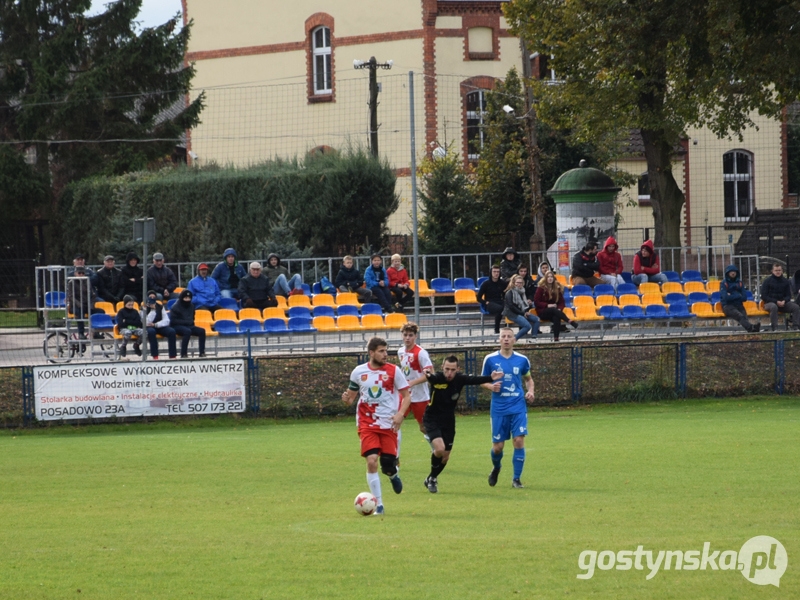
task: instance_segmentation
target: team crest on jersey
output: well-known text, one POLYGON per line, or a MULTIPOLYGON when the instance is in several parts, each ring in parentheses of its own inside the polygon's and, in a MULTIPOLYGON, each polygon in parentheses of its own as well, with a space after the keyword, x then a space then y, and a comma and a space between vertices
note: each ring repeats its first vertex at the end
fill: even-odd
POLYGON ((380 375, 380 379, 385 382, 388 381, 389 377, 388 374, 384 373, 380 375))
POLYGON ((368 394, 371 398, 375 399, 379 398, 382 394, 382 390, 381 386, 379 386, 375 385, 368 388, 368 394))
POLYGON ((361 377, 361 381, 367 381, 368 379, 368 374, 362 374, 361 377))
POLYGON ((405 365, 404 365, 402 369, 403 372, 406 376, 410 374, 411 370, 409 366, 405 365))
POLYGON ((513 367, 513 373, 516 375, 520 374, 519 373, 519 367, 513 367))

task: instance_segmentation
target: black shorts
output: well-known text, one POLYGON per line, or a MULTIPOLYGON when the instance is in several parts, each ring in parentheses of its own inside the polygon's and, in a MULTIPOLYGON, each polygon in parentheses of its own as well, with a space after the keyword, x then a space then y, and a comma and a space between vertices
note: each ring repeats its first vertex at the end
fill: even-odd
POLYGON ((438 438, 442 438, 445 446, 445 451, 451 451, 455 436, 455 417, 449 418, 442 418, 435 415, 430 415, 426 412, 423 418, 423 424, 427 436, 432 440, 438 438))

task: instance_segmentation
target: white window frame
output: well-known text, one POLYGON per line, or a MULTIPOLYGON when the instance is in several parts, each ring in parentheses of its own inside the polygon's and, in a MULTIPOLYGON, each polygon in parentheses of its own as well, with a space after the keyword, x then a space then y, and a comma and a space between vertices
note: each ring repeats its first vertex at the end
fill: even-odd
MULTIPOLYGON (((484 119, 486 115, 486 94, 488 90, 480 89, 476 89, 466 94, 465 99, 465 105, 472 94, 479 94, 478 106, 483 108, 483 110, 473 111, 467 110, 465 127, 466 129, 470 120, 478 120, 478 134, 476 138, 479 142, 479 147, 482 151, 485 143, 484 119)), ((467 157, 469 161, 477 161, 480 157, 480 152, 476 152, 476 150, 467 136, 467 157)))
POLYGON ((734 192, 733 204, 735 215, 731 216, 725 215, 724 220, 729 223, 736 222, 747 222, 753 213, 755 201, 754 197, 753 174, 753 154, 747 151, 739 149, 724 153, 723 158, 723 211, 725 211, 725 203, 724 182, 734 182, 733 188, 734 192), (744 216, 739 215, 739 189, 738 182, 748 181, 749 205, 749 213, 744 216), (749 172, 745 173, 737 173, 738 164, 737 157, 739 154, 746 156, 749 167, 749 172), (724 173, 724 166, 725 156, 732 155, 734 173, 724 173))
POLYGON ((323 25, 313 29, 311 33, 312 55, 312 84, 315 95, 328 95, 332 94, 332 53, 330 28, 323 25), (318 88, 318 78, 319 72, 318 61, 318 57, 323 57, 323 67, 322 79, 329 87, 318 88), (318 47, 317 44, 317 33, 322 31, 323 37, 323 45, 318 47), (328 45, 324 45, 326 41, 328 45))
POLYGON ((640 190, 641 186, 642 179, 647 178, 648 189, 650 188, 649 183, 649 173, 650 172, 646 171, 640 174, 637 180, 637 198, 639 202, 651 202, 651 194, 642 194, 640 190))

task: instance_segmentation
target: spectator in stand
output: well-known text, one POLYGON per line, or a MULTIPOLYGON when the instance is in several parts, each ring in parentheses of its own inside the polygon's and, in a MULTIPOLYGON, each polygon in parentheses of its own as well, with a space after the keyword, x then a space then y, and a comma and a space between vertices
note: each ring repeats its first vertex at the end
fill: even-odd
POLYGON ((238 282, 248 274, 242 265, 238 263, 236 250, 232 248, 227 248, 223 254, 223 261, 217 264, 211 275, 211 276, 219 285, 221 296, 227 298, 238 298, 238 282))
POLYGON ((545 276, 547 272, 552 271, 548 262, 545 260, 538 266, 537 273, 538 277, 536 282, 537 286, 541 284, 544 280, 544 276, 545 276))
POLYGON ((95 280, 98 297, 105 301, 110 302, 115 305, 122 300, 125 295, 123 275, 121 271, 115 267, 115 259, 111 254, 104 257, 104 266, 95 274, 95 280))
POLYGON ((764 303, 764 309, 770 312, 770 322, 772 331, 777 330, 778 320, 778 313, 787 313, 791 315, 794 330, 800 330, 800 306, 792 301, 792 293, 790 281, 783 276, 783 268, 781 264, 775 263, 772 268, 772 274, 763 281, 761 288, 761 298, 764 303))
MULTIPOLYGON (((195 325, 195 310, 193 294, 191 290, 187 288, 180 293, 178 301, 173 305, 169 315, 171 325, 174 329, 177 335, 182 337, 180 354, 181 358, 187 358, 190 340, 193 335, 198 338, 198 349, 199 357, 205 357, 205 346, 206 330, 195 325)), ((206 272, 209 270, 206 265, 206 272)))
POLYGON ((75 272, 78 267, 83 268, 86 276, 93 280, 95 275, 94 271, 90 268, 86 267, 85 258, 84 254, 79 253, 74 256, 73 261, 73 266, 67 269, 67 277, 71 277, 75 276, 75 272))
POLYGON ((273 288, 271 281, 262 272, 262 265, 258 262, 251 262, 249 266, 249 273, 239 281, 239 285, 238 289, 240 301, 243 308, 257 308, 263 311, 264 308, 278 306, 277 301, 272 292, 273 288))
MULTIPOLYGON (((187 288, 191 293, 192 303, 196 309, 205 309, 211 311, 212 315, 217 310, 221 308, 220 302, 222 297, 217 281, 208 275, 209 269, 207 263, 201 263, 198 267, 198 275, 189 281, 187 288)), ((182 295, 179 295, 179 303, 182 295)))
POLYGON ((135 298, 129 294, 123 297, 124 306, 121 310, 117 312, 116 319, 118 329, 123 338, 120 348, 120 355, 125 358, 127 351, 127 345, 133 336, 138 337, 133 346, 134 352, 141 357, 140 341, 143 337, 144 331, 141 316, 138 310, 135 309, 135 298))
POLYGON ((364 278, 367 288, 372 292, 373 298, 383 308, 386 313, 392 312, 392 300, 389 288, 389 281, 387 271, 382 265, 382 258, 378 253, 371 256, 371 265, 366 269, 364 278))
POLYGON ((136 302, 141 302, 143 289, 143 269, 138 264, 140 259, 135 252, 129 252, 126 257, 126 264, 121 270, 123 281, 123 288, 124 294, 133 296, 136 302))
POLYGON ((583 249, 574 255, 572 263, 572 284, 577 285, 581 284, 588 285, 593 288, 597 285, 603 283, 603 280, 595 276, 595 272, 600 270, 600 265, 597 257, 598 251, 598 243, 590 240, 583 248, 583 249))
POLYGON ((158 293, 154 290, 148 290, 145 302, 147 332, 151 357, 155 360, 159 360, 159 350, 158 346, 157 335, 161 335, 167 338, 168 344, 168 352, 170 360, 176 358, 176 330, 170 326, 170 318, 163 306, 158 300, 158 293))
POLYGON ((508 246, 503 252, 504 257, 500 264, 501 276, 504 280, 508 281, 513 275, 517 274, 521 262, 520 258, 512 246, 508 246))
POLYGON ((164 257, 162 253, 158 252, 153 255, 153 265, 147 270, 147 282, 148 290, 152 290, 157 293, 159 300, 177 299, 178 295, 174 290, 179 286, 175 275, 172 270, 164 265, 164 257))
POLYGON ((725 270, 725 276, 720 284, 720 301, 724 314, 729 318, 738 321, 747 332, 756 332, 760 331, 760 323, 751 324, 747 317, 744 302, 746 299, 744 288, 739 276, 738 270, 735 265, 730 265, 725 270))
POLYGON ((618 251, 618 245, 615 237, 609 236, 604 245, 603 249, 597 256, 600 266, 599 270, 600 278, 604 283, 612 285, 616 291, 617 285, 625 283, 621 275, 623 268, 623 262, 621 254, 618 251))
POLYGON ((500 324, 503 314, 505 300, 504 299, 505 289, 508 283, 500 277, 501 271, 499 265, 494 265, 491 269, 489 278, 481 284, 477 294, 477 298, 483 310, 495 316, 495 322, 494 329, 496 334, 500 334, 500 324))
POLYGON ((562 330, 566 330, 561 322, 568 322, 573 328, 578 329, 578 324, 575 320, 570 320, 563 311, 565 306, 564 296, 562 287, 555 277, 555 275, 552 271, 548 271, 537 288, 534 303, 538 316, 542 320, 548 320, 552 322, 552 330, 555 343, 559 341, 559 335, 562 330))
MULTIPOLYGON (((69 280, 67 284, 67 296, 66 300, 67 310, 77 322, 77 327, 80 338, 85 339, 85 322, 89 317, 90 314, 98 314, 104 311, 92 307, 97 299, 95 289, 88 275, 84 266, 75 266, 73 275, 69 280)), ((102 337, 99 333, 93 337, 102 337)))
POLYGON ((792 285, 794 295, 797 294, 797 303, 800 304, 800 269, 795 272, 793 279, 789 280, 792 285))
POLYGON ((266 266, 263 274, 273 282, 273 289, 272 291, 274 296, 281 295, 287 297, 293 294, 302 294, 302 279, 300 275, 296 274, 290 277, 288 269, 281 265, 280 259, 277 254, 271 253, 268 257, 266 266))
POLYGON ((343 258, 342 265, 336 277, 334 284, 337 289, 341 292, 355 292, 358 296, 358 302, 363 303, 369 303, 372 299, 372 293, 368 288, 364 287, 364 280, 359 270, 354 267, 354 260, 352 256, 348 255, 343 258))
POLYGON ((396 301, 394 307, 398 312, 402 312, 405 304, 413 299, 414 293, 410 288, 408 272, 402 264, 402 257, 398 254, 394 254, 391 258, 391 265, 387 272, 389 280, 389 289, 394 296, 396 301))
POLYGON ((522 277, 525 291, 525 296, 529 303, 532 307, 536 291, 537 284, 528 273, 528 267, 525 265, 521 265, 518 270, 518 275, 522 277))
POLYGON ((536 338, 539 332, 540 319, 531 312, 528 312, 529 306, 525 294, 522 278, 518 275, 513 275, 505 291, 503 316, 517 324, 520 328, 516 336, 517 341, 531 331, 531 337, 536 338))
POLYGON ((638 286, 642 283, 650 282, 662 284, 668 281, 667 276, 661 273, 659 255, 655 252, 652 240, 647 240, 642 245, 639 252, 634 255, 632 282, 638 286))

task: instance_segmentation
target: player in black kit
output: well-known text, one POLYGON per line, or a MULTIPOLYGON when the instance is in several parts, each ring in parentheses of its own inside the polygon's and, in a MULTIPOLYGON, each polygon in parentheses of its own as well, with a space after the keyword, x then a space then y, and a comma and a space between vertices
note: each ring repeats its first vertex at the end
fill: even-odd
MULTIPOLYGON (((475 385, 490 383, 503 377, 503 372, 494 372, 489 376, 468 376, 458 372, 458 357, 451 355, 443 361, 443 371, 426 374, 428 383, 431 384, 431 397, 423 417, 423 424, 430 439, 433 450, 431 457, 431 471, 424 483, 429 492, 438 493, 437 478, 447 464, 452 448, 455 435, 455 411, 464 385, 475 385)), ((424 380, 421 378, 410 383, 415 384, 424 380)))

